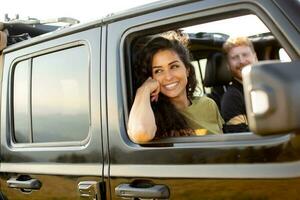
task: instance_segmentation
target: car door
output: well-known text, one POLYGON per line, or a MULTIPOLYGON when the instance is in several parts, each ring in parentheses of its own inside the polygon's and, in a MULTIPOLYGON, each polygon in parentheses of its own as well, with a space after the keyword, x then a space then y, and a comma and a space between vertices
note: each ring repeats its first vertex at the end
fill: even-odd
POLYGON ((85 29, 78 27, 72 32, 64 31, 41 37, 27 41, 27 46, 19 44, 18 48, 7 48, 4 52, 4 64, 1 100, 1 164, 0 168, 1 180, 1 190, 5 199, 62 199, 80 199, 84 197, 89 199, 100 198, 99 184, 103 181, 102 171, 103 167, 101 122, 100 111, 100 49, 101 27, 85 29))
MULTIPOLYGON (((126 125, 130 108, 134 97, 131 84, 134 80, 132 73, 133 68, 130 59, 132 55, 130 44, 139 36, 155 34, 187 25, 191 26, 206 23, 210 21, 230 18, 247 14, 254 14, 264 23, 293 59, 299 58, 299 45, 299 33, 273 1, 241 1, 228 0, 224 1, 202 1, 181 3, 175 2, 151 4, 148 8, 143 7, 138 14, 130 13, 108 19, 108 40, 110 44, 107 48, 107 57, 114 57, 119 59, 107 59, 107 86, 110 94, 107 98, 107 128, 106 138, 109 142, 109 167, 106 172, 110 179, 110 199, 133 198, 178 199, 298 199, 297 191, 300 185, 299 170, 300 149, 299 136, 292 133, 273 136, 258 136, 251 132, 243 133, 224 134, 213 136, 169 138, 141 145, 133 143, 128 137, 126 131, 126 125)), ((255 27, 248 25, 249 30, 255 27)))

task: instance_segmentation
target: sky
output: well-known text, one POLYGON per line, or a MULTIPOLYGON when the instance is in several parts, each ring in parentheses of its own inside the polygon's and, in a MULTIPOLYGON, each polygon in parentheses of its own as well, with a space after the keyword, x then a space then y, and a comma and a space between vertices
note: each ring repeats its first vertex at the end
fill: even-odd
POLYGON ((100 19, 108 14, 118 12, 126 9, 145 4, 153 2, 158 0, 78 0, 53 0, 49 1, 37 0, 1 0, 0 15, 0 21, 4 21, 5 15, 8 14, 9 18, 15 18, 17 13, 21 19, 26 19, 29 17, 38 19, 43 20, 61 17, 71 17, 77 19, 81 22, 86 22, 95 20, 100 19))

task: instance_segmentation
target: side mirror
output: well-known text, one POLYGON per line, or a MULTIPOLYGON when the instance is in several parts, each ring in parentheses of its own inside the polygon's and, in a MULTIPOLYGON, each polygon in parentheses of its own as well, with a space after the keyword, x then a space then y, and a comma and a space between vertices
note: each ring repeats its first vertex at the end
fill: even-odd
POLYGON ((245 67, 242 72, 246 107, 249 126, 250 130, 259 135, 267 135, 288 132, 298 130, 300 130, 300 61, 296 61, 285 63, 277 61, 260 62, 257 65, 245 67))

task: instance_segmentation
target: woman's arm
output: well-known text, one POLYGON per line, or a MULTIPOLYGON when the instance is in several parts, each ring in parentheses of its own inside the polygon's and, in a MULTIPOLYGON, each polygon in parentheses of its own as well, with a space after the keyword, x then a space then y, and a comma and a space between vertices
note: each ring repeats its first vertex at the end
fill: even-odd
POLYGON ((155 136, 156 131, 157 127, 156 126, 154 114, 151 105, 151 100, 153 101, 157 100, 160 87, 158 81, 157 81, 149 77, 137 91, 132 108, 129 115, 128 126, 128 133, 131 140, 136 143, 144 143, 152 140, 155 136))

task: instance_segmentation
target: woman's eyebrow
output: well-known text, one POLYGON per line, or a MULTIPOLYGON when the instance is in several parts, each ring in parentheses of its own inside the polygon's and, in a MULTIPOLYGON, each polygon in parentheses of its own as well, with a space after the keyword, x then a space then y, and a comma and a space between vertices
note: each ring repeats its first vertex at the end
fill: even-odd
MULTIPOLYGON (((171 65, 180 61, 176 60, 174 61, 173 61, 167 64, 170 65, 171 65)), ((162 68, 162 66, 152 66, 153 69, 158 68, 162 68)))
POLYGON ((167 65, 171 65, 178 62, 180 61, 176 60, 171 62, 167 65))
POLYGON ((158 68, 162 68, 162 66, 152 66, 152 69, 158 68))

